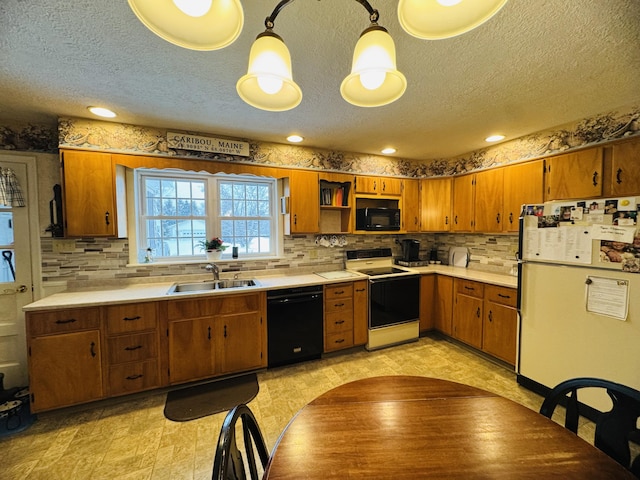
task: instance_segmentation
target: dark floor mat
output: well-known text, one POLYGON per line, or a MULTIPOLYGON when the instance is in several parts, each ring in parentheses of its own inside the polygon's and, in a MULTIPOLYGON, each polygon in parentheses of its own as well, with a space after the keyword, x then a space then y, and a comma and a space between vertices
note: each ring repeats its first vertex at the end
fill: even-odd
POLYGON ((174 421, 187 421, 229 410, 241 403, 248 403, 257 395, 259 388, 256 373, 207 383, 171 391, 167 395, 164 413, 165 417, 174 421))

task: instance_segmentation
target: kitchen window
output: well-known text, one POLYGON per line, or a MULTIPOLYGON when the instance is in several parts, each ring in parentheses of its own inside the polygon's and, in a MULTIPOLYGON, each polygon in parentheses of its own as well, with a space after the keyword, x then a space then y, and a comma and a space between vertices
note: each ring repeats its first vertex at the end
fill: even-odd
POLYGON ((199 245, 202 240, 220 237, 227 248, 223 253, 222 259, 232 259, 232 247, 237 247, 239 259, 272 257, 277 255, 279 232, 275 206, 276 181, 272 178, 241 175, 232 175, 144 170, 136 170, 137 199, 136 214, 137 257, 134 263, 183 261, 202 260, 206 255, 199 245))

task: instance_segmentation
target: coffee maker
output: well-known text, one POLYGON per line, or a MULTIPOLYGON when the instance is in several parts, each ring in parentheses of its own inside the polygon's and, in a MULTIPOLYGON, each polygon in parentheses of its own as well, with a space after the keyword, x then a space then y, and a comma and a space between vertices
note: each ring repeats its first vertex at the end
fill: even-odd
POLYGON ((403 239, 401 245, 402 243, 402 253, 403 251, 402 260, 405 262, 416 262, 420 260, 419 257, 420 241, 413 239, 403 239))

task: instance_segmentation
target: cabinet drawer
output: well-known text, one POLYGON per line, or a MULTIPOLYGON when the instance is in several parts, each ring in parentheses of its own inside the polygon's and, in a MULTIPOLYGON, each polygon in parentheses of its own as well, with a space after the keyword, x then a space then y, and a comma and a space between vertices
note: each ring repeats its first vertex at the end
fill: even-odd
POLYGON ((325 295, 325 301, 341 298, 350 297, 352 296, 353 288, 353 283, 344 283, 342 284, 333 285, 325 287, 324 297, 325 295))
POLYGON ((327 313, 325 316, 325 330, 327 334, 331 334, 339 332, 348 331, 353 331, 353 313, 351 309, 346 311, 342 311, 327 313))
POLYGON ((142 362, 111 366, 109 369, 109 394, 114 395, 125 394, 145 390, 152 388, 159 387, 159 378, 158 363, 155 359, 142 362))
POLYGON ((353 332, 341 332, 333 334, 327 334, 325 337, 325 351, 332 351, 352 347, 353 345, 353 332))
POLYGON ((516 289, 511 288, 507 287, 503 287, 494 285, 485 285, 485 299, 492 302, 508 306, 515 307, 517 302, 517 293, 516 289))
POLYGON ((128 362, 138 361, 157 357, 158 353, 156 332, 148 332, 150 333, 127 335, 108 338, 108 357, 110 365, 128 362))
POLYGON ((29 327, 29 332, 30 336, 34 336, 92 329, 100 329, 100 315, 99 308, 80 308, 76 309, 59 310, 46 312, 27 312, 27 320, 29 327))
POLYGON ((139 303, 137 304, 115 305, 106 307, 106 321, 108 334, 117 334, 156 329, 157 325, 156 303, 139 303))
POLYGON ((325 313, 336 312, 342 312, 349 311, 353 310, 353 299, 350 297, 346 298, 337 298, 330 300, 325 300, 325 313))
POLYGON ((479 298, 483 298, 484 294, 484 284, 479 282, 461 279, 455 279, 455 285, 456 293, 459 293, 479 298))

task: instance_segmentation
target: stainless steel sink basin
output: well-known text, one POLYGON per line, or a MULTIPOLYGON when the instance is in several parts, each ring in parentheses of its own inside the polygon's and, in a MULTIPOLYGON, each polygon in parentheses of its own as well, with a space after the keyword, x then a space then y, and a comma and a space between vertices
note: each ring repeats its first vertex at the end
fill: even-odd
POLYGON ((223 280, 186 283, 177 283, 171 286, 167 294, 192 293, 199 293, 223 289, 228 289, 252 287, 261 285, 256 279, 223 279, 223 280))

